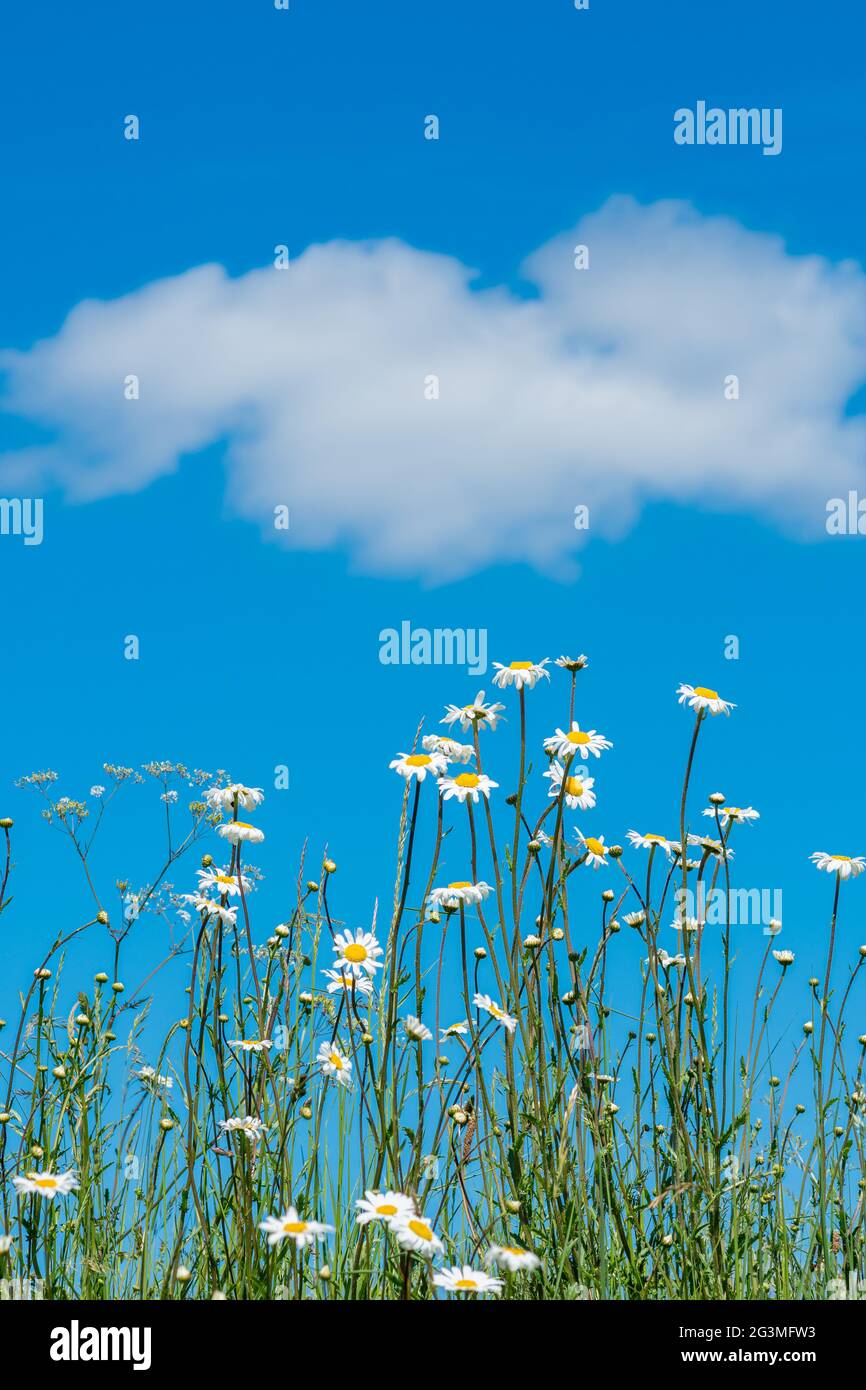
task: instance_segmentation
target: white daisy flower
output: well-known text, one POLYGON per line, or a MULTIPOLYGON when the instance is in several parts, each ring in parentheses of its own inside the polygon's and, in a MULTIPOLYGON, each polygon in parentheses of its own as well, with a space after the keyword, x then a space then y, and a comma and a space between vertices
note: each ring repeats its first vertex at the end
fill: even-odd
POLYGON ((408 1036, 412 1039, 420 1042, 432 1040, 432 1032, 418 1018, 413 1015, 408 1015, 404 1021, 405 1030, 408 1036))
POLYGON ((838 872, 842 879, 852 876, 857 877, 866 867, 866 859, 861 857, 853 858, 847 856, 828 854, 824 852, 816 852, 810 855, 811 860, 819 870, 834 873, 838 872))
POLYGON ((357 1212, 356 1223, 362 1227, 376 1220, 384 1221, 390 1228, 397 1219, 414 1216, 415 1211, 414 1202, 410 1197, 402 1193, 390 1191, 384 1193, 368 1190, 363 1198, 357 1199, 355 1204, 357 1212))
POLYGON ((382 968, 383 963, 379 958, 383 953, 382 948, 374 935, 359 928, 354 934, 348 932, 335 934, 333 945, 335 956, 335 967, 338 971, 345 970, 359 976, 365 974, 374 977, 375 971, 382 968))
POLYGON ((497 1264, 512 1273, 535 1271, 541 1267, 541 1261, 537 1255, 520 1247, 514 1246, 494 1246, 489 1249, 484 1262, 497 1264))
MULTIPOLYGON (((689 832, 687 839, 689 845, 698 846, 717 857, 722 857, 731 861, 735 856, 735 851, 729 848, 720 841, 708 836, 700 836, 689 832)), ((676 854, 681 854, 681 846, 677 843, 674 847, 676 854)), ((688 861, 688 866, 692 868, 692 861, 688 861)))
POLYGON ((424 736, 422 740, 422 747, 426 752, 441 754, 447 761, 454 762, 467 763, 474 755, 474 746, 467 744, 463 744, 448 735, 435 733, 424 736))
POLYGON ((335 1043, 323 1042, 320 1047, 317 1059, 322 1073, 325 1077, 332 1078, 340 1085, 349 1088, 352 1084, 351 1070, 352 1064, 349 1058, 345 1056, 335 1043))
POLYGON ((793 964, 795 957, 793 952, 789 950, 774 950, 772 953, 774 958, 780 965, 787 966, 793 964))
POLYGON ((142 1081, 152 1083, 154 1086, 168 1090, 173 1088, 173 1078, 170 1076, 165 1076, 158 1074, 155 1068, 146 1064, 140 1068, 137 1074, 142 1081))
POLYGON ((686 684, 682 684, 676 689, 680 704, 687 703, 693 709, 700 711, 708 711, 712 716, 721 713, 729 715, 731 710, 737 707, 730 702, 723 700, 715 690, 703 687, 696 687, 686 684))
POLYGON ((446 1268, 433 1275, 433 1282, 435 1286, 444 1288, 447 1292, 476 1294, 497 1293, 503 1286, 502 1280, 474 1270, 468 1264, 461 1267, 446 1268))
POLYGON ((473 704, 460 707, 452 704, 446 705, 446 714, 440 722, 450 725, 459 721, 461 727, 464 731, 476 724, 479 728, 487 726, 494 730, 504 708, 502 704, 496 703, 489 705, 484 704, 485 691, 478 692, 473 704))
POLYGON ((221 905, 219 901, 200 894, 186 894, 183 899, 192 904, 198 913, 204 913, 213 918, 218 918, 224 925, 235 926, 237 917, 237 909, 221 905))
POLYGON ((577 833, 582 843, 586 853, 586 864, 595 870, 607 864, 608 847, 604 843, 604 836, 592 837, 586 837, 578 828, 577 833))
POLYGON ((249 823, 238 821, 222 823, 218 828, 219 835, 235 846, 240 842, 248 842, 254 844, 262 843, 265 839, 264 832, 249 823))
POLYGON ((631 830, 627 832, 627 837, 634 847, 649 849, 655 847, 662 848, 670 858, 675 847, 678 853, 681 847, 678 842, 673 842, 663 836, 652 833, 644 834, 631 830))
POLYGON ((559 798, 564 780, 565 784, 564 797, 565 804, 572 809, 592 809, 596 804, 596 798, 592 789, 594 785, 594 778, 583 776, 566 776, 564 766, 558 761, 554 761, 549 770, 543 773, 543 777, 551 779, 549 798, 559 798))
POLYGON ((442 777, 439 782, 439 789, 445 801, 455 797, 463 804, 468 797, 477 805, 480 794, 489 799, 491 789, 497 788, 499 784, 491 780, 487 775, 468 772, 463 772, 454 778, 442 777))
POLYGON ((226 869, 219 870, 213 869, 201 869, 196 872, 199 880, 199 891, 200 895, 219 896, 227 895, 231 897, 239 895, 243 889, 244 894, 250 893, 254 886, 252 880, 244 875, 239 876, 226 869))
POLYGON ((489 1014, 501 1024, 508 1032, 513 1034, 517 1026, 517 1019, 506 1012, 488 995, 477 992, 473 998, 473 1005, 489 1014))
POLYGON ((644 924, 646 920, 646 913, 642 910, 626 914, 623 919, 629 927, 636 928, 644 924))
POLYGON ((663 948, 658 948, 656 955, 658 962, 663 969, 667 970, 674 966, 681 967, 685 967, 686 963, 686 959, 684 955, 680 954, 672 956, 663 948))
MULTIPOLYGON (((759 818, 761 814, 751 806, 743 808, 726 806, 718 810, 719 819, 724 829, 731 822, 738 824, 747 824, 759 818)), ((708 808, 703 811, 703 815, 715 819, 716 811, 712 808, 708 808)))
POLYGON ((613 744, 595 730, 581 730, 579 724, 574 720, 569 731, 565 732, 558 726, 554 735, 544 739, 544 748, 562 759, 569 759, 577 755, 586 760, 590 753, 596 757, 600 757, 602 751, 611 749, 613 744))
POLYGON ((49 1172, 32 1171, 23 1176, 17 1175, 13 1176, 13 1183, 19 1196, 34 1194, 39 1195, 50 1201, 59 1195, 66 1196, 78 1187, 78 1180, 71 1170, 64 1173, 53 1174, 49 1172))
POLYGON ((245 1116, 247 1117, 232 1117, 219 1122, 219 1127, 224 1133, 243 1132, 249 1139, 259 1139, 267 1127, 258 1117, 245 1116))
POLYGON ((574 657, 562 655, 554 661, 556 665, 565 670, 574 671, 585 669, 588 665, 588 657, 581 653, 578 657, 574 657))
POLYGON ((269 1216, 259 1223, 259 1229, 266 1233, 269 1245, 274 1246, 286 1239, 292 1239, 298 1251, 315 1243, 334 1231, 334 1227, 319 1222, 301 1220, 295 1207, 289 1207, 286 1213, 280 1217, 269 1216))
POLYGON ((469 1031, 468 1021, 464 1021, 453 1024, 441 1030, 440 1037, 442 1042, 452 1037, 462 1035, 467 1035, 469 1031))
POLYGON ((204 796, 205 801, 212 809, 227 810, 233 809, 236 797, 238 807, 246 811, 252 811, 264 801, 264 794, 262 788, 251 788, 241 784, 232 784, 225 787, 215 787, 208 790, 204 796))
POLYGON ((431 1225, 424 1215, 403 1212, 392 1220, 391 1228, 402 1249, 416 1252, 424 1256, 431 1257, 443 1250, 442 1242, 435 1234, 431 1225))
POLYGON ((506 666, 500 663, 494 662, 496 673, 493 678, 494 684, 502 689, 513 684, 518 690, 527 687, 532 690, 540 678, 545 678, 549 680, 549 673, 545 668, 549 663, 549 657, 538 663, 523 661, 513 662, 506 666))
POLYGON ((697 917, 683 916, 681 915, 670 924, 672 929, 680 932, 684 931, 688 934, 698 933, 701 930, 702 924, 697 917))
POLYGON ((430 900, 438 907, 457 907, 460 903, 467 904, 477 904, 487 897, 492 891, 492 887, 483 881, 476 884, 466 881, 454 881, 445 887, 435 888, 430 894, 430 900))
POLYGON ((253 1039, 249 1040, 239 1039, 229 1040, 229 1046, 237 1048, 243 1052, 256 1054, 254 1053, 266 1052, 274 1045, 271 1039, 253 1039))
POLYGON ((325 970, 324 975, 330 982, 327 988, 327 994, 333 994, 347 992, 351 997, 352 993, 365 997, 371 997, 374 988, 373 981, 369 976, 356 974, 350 971, 325 970))
POLYGON ((444 755, 437 753, 430 753, 426 753, 408 755, 403 753, 389 763, 389 768, 394 770, 407 781, 414 777, 420 782, 424 781, 428 773, 436 777, 441 776, 447 769, 447 762, 444 755))

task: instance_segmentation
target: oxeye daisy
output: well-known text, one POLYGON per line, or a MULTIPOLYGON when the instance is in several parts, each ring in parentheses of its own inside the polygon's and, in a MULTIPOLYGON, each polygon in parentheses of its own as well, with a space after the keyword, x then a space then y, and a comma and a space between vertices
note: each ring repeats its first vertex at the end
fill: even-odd
POLYGON ((443 1288, 448 1292, 477 1294, 498 1293, 503 1286, 503 1281, 485 1273, 473 1270, 470 1266, 465 1265, 461 1267, 446 1268, 433 1275, 433 1282, 435 1286, 443 1288))
POLYGON ((466 904, 478 904, 492 892, 492 887, 484 881, 474 884, 468 881, 455 881, 444 887, 434 888, 430 894, 430 900, 437 906, 444 907, 457 906, 461 903, 466 904))
POLYGON ((608 863, 606 856, 609 852, 609 847, 604 844, 604 836, 592 837, 586 837, 578 828, 577 833, 581 841, 586 854, 586 864, 596 870, 608 863))
POLYGON ((391 1227, 396 1219, 412 1217, 415 1212, 414 1202, 410 1197, 402 1193, 390 1191, 383 1193, 367 1190, 364 1197, 356 1200, 356 1223, 362 1227, 376 1220, 381 1220, 391 1227))
POLYGON ((199 913, 204 913, 209 917, 219 919, 224 925, 231 926, 236 925, 237 909, 221 905, 219 901, 202 894, 189 894, 184 896, 184 900, 191 903, 199 913))
POLYGON ((267 1126, 257 1117, 245 1116, 247 1117, 232 1117, 219 1122, 219 1127, 224 1133, 243 1132, 249 1139, 257 1139, 261 1137, 267 1126))
POLYGON ((315 1221, 303 1221, 294 1207, 290 1207, 282 1217, 269 1216, 259 1223, 259 1229, 266 1233, 269 1245, 274 1247, 286 1239, 293 1240, 298 1251, 315 1243, 334 1231, 334 1227, 315 1221))
POLYGON ((432 1040, 433 1035, 429 1029, 415 1015, 408 1015, 404 1021, 404 1028, 409 1038, 419 1042, 428 1041, 432 1040))
POLYGON ((591 753, 594 757, 600 757, 602 751, 611 749, 613 744, 595 730, 581 730, 579 725, 575 720, 567 732, 557 727, 555 734, 544 740, 544 748, 558 757, 568 759, 578 755, 585 761, 591 753))
POLYGON ((264 832, 249 823, 239 821, 225 822, 218 827, 218 834, 235 846, 241 842, 256 844, 263 842, 265 837, 264 832))
POLYGON ((464 731, 473 726, 480 728, 487 726, 493 731, 505 707, 499 703, 484 705, 485 692, 481 689, 472 704, 461 707, 452 704, 446 705, 446 714, 440 722, 450 725, 458 721, 464 731))
POLYGON ((549 679, 549 672, 545 669, 549 662, 550 658, 545 658, 540 662, 522 661, 512 662, 508 666, 494 662, 494 666, 496 673, 493 678, 494 684, 502 689, 513 684, 519 691, 525 687, 532 689, 541 677, 549 679))
POLYGON ((774 950, 772 953, 775 960, 784 967, 790 966, 794 961, 795 957, 793 952, 789 950, 774 950))
POLYGON ((563 797, 566 805, 573 809, 592 809, 596 804, 596 798, 592 789, 594 785, 594 778, 585 776, 566 776, 564 766, 558 761, 554 761, 549 770, 543 773, 543 777, 551 779, 549 798, 558 798, 564 787, 563 797))
POLYGON ((477 805, 480 794, 489 799, 491 789, 497 788, 499 784, 491 780, 487 775, 468 772, 464 772, 453 778, 449 777, 441 777, 438 784, 440 792, 446 801, 455 796, 462 805, 468 797, 477 805))
POLYGON ((422 746, 425 752, 440 754, 448 761, 453 762, 467 763, 474 755, 475 750, 472 745, 462 743, 448 735, 442 734, 430 734, 423 737, 422 746))
MULTIPOLYGON (((730 860, 734 858, 736 852, 720 841, 708 836, 701 836, 689 833, 687 839, 689 845, 698 846, 708 853, 730 860)), ((681 846, 675 845, 676 853, 681 855, 681 846)))
POLYGON ((497 1264, 512 1273, 536 1271, 540 1268, 541 1262, 538 1256, 522 1247, 514 1246, 494 1246, 489 1249, 484 1262, 497 1264))
POLYGON ((267 1052, 273 1045, 272 1039, 253 1039, 249 1040, 239 1039, 229 1040, 229 1046, 237 1048, 242 1052, 253 1053, 267 1052))
POLYGON ((240 894, 242 888, 245 894, 250 893, 254 886, 252 881, 244 875, 233 874, 227 869, 220 870, 210 869, 201 869, 196 872, 199 880, 199 891, 201 895, 216 896, 236 896, 240 894))
POLYGON ((204 799, 212 809, 229 810, 233 808, 236 799, 239 807, 247 812, 253 810, 264 801, 264 794, 262 788, 251 788, 241 784, 234 783, 224 787, 214 787, 205 792, 204 799))
MULTIPOLYGON (((647 849, 660 848, 670 857, 675 843, 663 836, 651 833, 645 835, 630 829, 627 833, 627 837, 635 848, 643 848, 647 849)), ((676 849, 681 848, 677 842, 676 849)))
POLYGON ((437 778, 447 770, 447 764, 445 756, 439 753, 426 753, 406 755, 402 753, 389 763, 389 767, 408 781, 414 777, 420 782, 424 781, 428 773, 437 778))
POLYGON ((351 1071, 352 1063, 335 1043, 323 1042, 320 1047, 317 1059, 322 1073, 325 1077, 332 1078, 339 1084, 347 1088, 352 1085, 351 1071))
POLYGON ((731 710, 736 707, 733 703, 726 701, 720 697, 717 691, 704 687, 696 687, 686 684, 682 684, 676 689, 680 704, 687 703, 693 709, 700 711, 708 711, 712 716, 721 713, 729 715, 731 710))
POLYGON ((663 969, 667 970, 672 966, 686 966, 686 957, 680 954, 672 956, 663 948, 658 948, 656 955, 658 962, 663 969))
MULTIPOLYGON (((760 813, 750 806, 743 808, 726 806, 718 810, 718 817, 724 829, 731 822, 738 824, 747 824, 760 818, 760 813)), ((716 819, 716 810, 712 808, 706 808, 702 814, 707 817, 716 819)))
POLYGON ((866 859, 861 857, 853 858, 848 856, 829 854, 822 852, 816 852, 810 855, 811 860, 819 870, 831 873, 838 873, 842 879, 852 876, 857 877, 866 867, 866 859))
POLYGON ((455 1036, 465 1035, 469 1033, 470 1029, 466 1020, 453 1024, 441 1030, 440 1039, 443 1041, 455 1036))
POLYGON ((57 1195, 66 1196, 78 1188, 78 1180, 71 1170, 64 1173, 53 1174, 49 1172, 32 1171, 23 1176, 15 1175, 12 1181, 19 1196, 35 1194, 52 1201, 57 1195))
POLYGON ((329 981, 326 993, 331 994, 346 992, 350 995, 354 994, 369 998, 372 994, 374 987, 373 981, 369 976, 362 974, 356 974, 351 971, 326 970, 324 974, 329 981))
POLYGON ((390 1227, 402 1249, 430 1257, 443 1250, 442 1242, 436 1235, 431 1224, 424 1215, 405 1212, 394 1217, 390 1227))
POLYGON ((510 1033, 514 1033, 517 1026, 517 1019, 506 1012, 488 995, 477 992, 474 996, 472 1001, 474 1006, 488 1013, 510 1033))
POLYGON ((349 971, 357 975, 366 974, 372 977, 377 969, 382 968, 382 948, 373 934, 358 928, 354 934, 348 932, 335 934, 333 948, 336 956, 335 969, 349 971))
POLYGON ((554 661, 560 668, 574 672, 584 669, 588 666, 588 656, 581 654, 576 657, 562 655, 554 661))

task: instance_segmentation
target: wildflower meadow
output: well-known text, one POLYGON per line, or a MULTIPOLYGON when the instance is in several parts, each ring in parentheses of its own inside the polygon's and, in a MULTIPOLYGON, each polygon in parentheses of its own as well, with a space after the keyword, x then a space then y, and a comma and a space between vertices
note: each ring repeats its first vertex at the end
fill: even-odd
MULTIPOLYGON (((588 660, 584 655, 495 665, 495 700, 484 692, 400 733, 381 778, 393 788, 393 820, 380 833, 394 848, 394 872, 373 903, 360 902, 340 870, 338 850, 274 844, 264 789, 173 762, 104 767, 87 795, 69 796, 54 770, 20 776, 27 813, 44 818, 46 884, 56 855, 76 863, 93 908, 85 920, 70 920, 62 897, 51 905, 48 948, 37 952, 0 1033, 0 1281, 36 1280, 45 1300, 822 1300, 848 1296, 864 1273, 865 949, 853 934, 851 899, 866 862, 851 845, 815 845, 801 872, 825 876, 821 975, 805 979, 776 919, 746 934, 736 918, 736 853, 741 837, 773 835, 757 809, 702 781, 704 742, 729 738, 739 711, 716 690, 682 683, 669 697, 682 707, 682 743, 664 754, 682 766, 681 794, 663 826, 643 824, 639 788, 628 808, 606 804, 605 770, 618 730, 587 727, 581 684, 588 660), (141 796, 154 806, 152 875, 143 887, 106 875, 94 858, 103 826, 141 796), (262 878, 290 852, 298 858, 296 888, 278 923, 258 910, 262 878), (144 932, 163 942, 143 980, 127 978, 129 942, 144 932), (621 844, 583 828, 590 809, 632 826, 621 844), (84 975, 78 962, 83 941, 100 944, 105 968, 84 975), (612 963, 627 946, 634 962, 626 987, 612 963), (175 1016, 167 1030, 156 1025, 155 1001, 175 1016)), ((1 819, 0 934, 14 932, 26 906, 16 892, 16 823, 1 819)))

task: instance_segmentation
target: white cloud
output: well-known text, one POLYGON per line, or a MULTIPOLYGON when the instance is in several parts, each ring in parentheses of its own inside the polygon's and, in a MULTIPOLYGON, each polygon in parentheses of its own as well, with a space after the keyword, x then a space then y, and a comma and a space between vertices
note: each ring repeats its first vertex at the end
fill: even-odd
POLYGON ((336 242, 310 248, 284 273, 268 267, 231 280, 218 266, 203 266, 110 302, 84 302, 73 310, 56 337, 0 359, 7 372, 5 407, 52 429, 57 443, 0 456, 0 486, 22 490, 59 483, 75 501, 136 490, 175 468, 180 457, 225 439, 230 506, 288 544, 312 549, 346 544, 361 570, 442 579, 467 574, 498 560, 518 559, 553 570, 573 556, 582 536, 573 527, 574 506, 589 504, 592 534, 622 535, 646 498, 665 498, 752 511, 812 532, 823 528, 825 498, 866 483, 863 421, 845 417, 845 404, 866 378, 866 279, 859 267, 788 255, 780 240, 670 202, 645 207, 618 197, 531 256, 522 272, 539 290, 536 298, 520 299, 503 289, 473 290, 473 272, 451 259, 415 250, 395 240, 371 244, 336 242), (272 532, 273 507, 291 507, 291 532, 272 532), (124 400, 123 378, 132 372, 141 379, 140 401, 124 400), (430 373, 441 378, 441 399, 424 400, 423 382, 430 373), (740 378, 740 400, 725 400, 722 382, 732 372, 740 378), (573 247, 590 246, 590 270, 573 269, 573 247))

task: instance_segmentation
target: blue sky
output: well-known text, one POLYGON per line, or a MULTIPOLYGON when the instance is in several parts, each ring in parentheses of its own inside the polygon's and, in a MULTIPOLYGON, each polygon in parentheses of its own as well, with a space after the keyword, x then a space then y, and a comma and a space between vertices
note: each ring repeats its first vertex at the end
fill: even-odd
MULTIPOLYGON (((859 733, 864 540, 804 530, 798 490, 828 492, 844 475, 821 450, 837 445, 840 426, 823 416, 797 470, 750 492, 761 450, 728 503, 712 418, 690 466, 715 478, 713 487, 660 490, 636 484, 634 514, 594 533, 578 555, 569 515, 593 480, 584 460, 564 494, 558 545, 572 545, 581 572, 569 580, 510 555, 505 524, 490 559, 457 578, 375 562, 376 508, 361 543, 345 526, 316 545, 304 531, 310 461, 286 459, 287 500, 302 543, 281 549, 237 498, 249 477, 221 436, 127 491, 122 450, 100 495, 76 498, 75 407, 29 381, 31 408, 0 414, 0 454, 51 441, 70 467, 62 482, 44 480, 45 540, 38 548, 0 537, 7 621, 2 810, 16 818, 16 901, 5 918, 0 1014, 12 1012, 19 978, 81 898, 56 859, 48 895, 43 864, 51 838, 14 777, 48 765, 60 771, 65 794, 84 795, 106 761, 185 760, 272 789, 275 764, 288 764, 291 789, 267 796, 261 936, 284 916, 303 838, 315 862, 325 840, 340 865, 335 910, 354 926, 368 922, 375 895, 388 902, 401 786, 386 764, 447 701, 464 702, 492 682, 451 669, 382 666, 378 632, 399 625, 487 628, 491 661, 589 652, 577 714, 615 742, 598 771, 599 806, 585 824, 619 841, 629 827, 673 831, 690 722, 673 698, 680 680, 715 686, 739 708, 705 729, 695 786, 761 809, 759 828, 739 835, 737 882, 784 889, 786 943, 798 952, 798 991, 822 959, 831 887, 806 862, 813 848, 861 853, 866 756, 859 733), (141 660, 123 660, 125 634, 140 636, 141 660), (726 635, 740 637, 740 660, 723 659, 726 635)), ((686 5, 507 3, 366 6, 294 0, 288 15, 254 0, 183 7, 156 2, 117 19, 110 5, 24 7, 6 23, 0 102, 7 215, 0 226, 2 347, 28 356, 83 299, 111 300, 202 265, 221 264, 238 281, 288 244, 294 261, 313 243, 391 238, 479 271, 471 292, 502 285, 517 301, 537 295, 524 261, 619 194, 645 205, 672 198, 784 241, 784 269, 795 255, 866 263, 859 170, 866 120, 858 89, 862 23, 846 6, 793 4, 730 4, 719 17, 686 5), (677 148, 672 139, 673 110, 699 100, 784 109, 784 152, 772 159, 751 148, 677 148), (140 142, 122 140, 123 117, 141 116, 140 142), (441 140, 424 142, 423 117, 439 114, 441 140)), ((107 833, 99 872, 145 880, 156 857, 158 800, 142 791, 107 833)), ((446 546, 465 500, 422 456, 419 506, 446 546)), ((798 395, 814 370, 834 368, 811 309, 789 329, 800 356, 784 363, 798 395)), ((564 719, 564 684, 528 697, 537 740, 564 719)), ((488 771, 510 791, 515 718, 487 742, 488 771)), ((866 937, 861 884, 848 885, 843 902, 844 958, 866 937)), ((843 415, 856 409, 855 348, 841 356, 843 415)), ((489 495, 491 530, 513 484, 505 468, 489 495)), ((360 439, 358 469, 340 452, 347 488, 371 468, 360 439)), ((766 942, 747 928, 741 953, 753 961, 766 942)), ((136 965, 153 957, 143 930, 131 946, 136 965)), ((486 453, 483 434, 467 441, 467 490, 473 452, 486 453)), ((768 330, 763 356, 792 351, 768 330)), ((329 478, 321 490, 338 511, 340 488, 329 478)), ((737 336, 736 324, 719 341, 719 363, 737 336)), ((486 528, 484 501, 474 497, 475 525, 486 528)), ((408 433, 402 467, 418 469, 408 433)), ((97 946, 82 948, 81 964, 97 965, 97 946)), ((585 888, 589 907, 602 883, 599 874, 585 888)), ((0 492, 13 494, 0 457, 0 492)), ((712 243, 699 274, 712 274, 712 243)))

